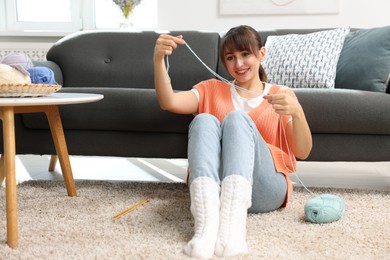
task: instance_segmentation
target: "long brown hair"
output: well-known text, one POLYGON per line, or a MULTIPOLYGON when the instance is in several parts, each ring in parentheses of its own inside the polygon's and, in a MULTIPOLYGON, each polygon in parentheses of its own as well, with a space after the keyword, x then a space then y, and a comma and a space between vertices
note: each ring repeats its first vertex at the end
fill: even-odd
MULTIPOLYGON (((246 25, 242 25, 230 29, 224 36, 222 39, 220 50, 220 58, 225 66, 226 67, 224 56, 226 52, 241 51, 247 51, 257 56, 259 51, 263 47, 262 43, 261 38, 258 32, 251 27, 246 25)), ((259 70, 259 74, 260 80, 266 82, 267 80, 267 76, 265 71, 261 64, 260 65, 259 70)))

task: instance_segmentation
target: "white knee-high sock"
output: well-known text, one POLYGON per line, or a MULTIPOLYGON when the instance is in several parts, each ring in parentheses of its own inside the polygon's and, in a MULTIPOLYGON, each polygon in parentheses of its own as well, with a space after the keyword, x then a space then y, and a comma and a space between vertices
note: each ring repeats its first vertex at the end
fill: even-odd
POLYGON ((183 250, 188 256, 205 259, 211 258, 213 255, 218 232, 219 224, 220 200, 220 186, 212 179, 208 177, 198 177, 190 184, 191 210, 195 223, 195 233, 192 239, 184 246, 183 250))
POLYGON ((237 175, 230 175, 224 179, 222 183, 221 200, 220 223, 219 231, 215 249, 215 254, 221 257, 234 256, 248 253, 248 248, 246 240, 246 235, 247 231, 246 228, 247 210, 251 205, 252 186, 248 180, 241 176, 237 175))

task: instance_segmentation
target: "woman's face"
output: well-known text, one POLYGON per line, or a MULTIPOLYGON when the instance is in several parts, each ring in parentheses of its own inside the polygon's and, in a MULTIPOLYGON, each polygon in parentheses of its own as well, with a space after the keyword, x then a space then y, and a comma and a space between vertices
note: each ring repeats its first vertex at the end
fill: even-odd
POLYGON ((261 62, 265 56, 265 49, 261 48, 256 55, 247 50, 239 51, 235 50, 230 52, 230 51, 225 52, 224 57, 225 64, 228 71, 237 81, 239 83, 243 86, 247 85, 249 86, 252 82, 256 82, 256 83, 260 80, 259 75, 259 69, 261 62))

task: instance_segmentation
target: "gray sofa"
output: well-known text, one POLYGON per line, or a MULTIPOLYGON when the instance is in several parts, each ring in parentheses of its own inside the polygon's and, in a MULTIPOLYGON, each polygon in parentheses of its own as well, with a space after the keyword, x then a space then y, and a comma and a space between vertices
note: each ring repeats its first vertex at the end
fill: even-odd
MULTIPOLYGON (((58 41, 47 53, 47 61, 34 63, 47 66, 54 70, 57 82, 63 86, 60 92, 103 93, 104 99, 95 103, 60 106, 60 112, 70 155, 139 157, 160 158, 186 158, 188 126, 192 119, 193 115, 177 115, 160 109, 154 90, 153 67, 152 56, 157 33, 152 32, 100 31, 88 31, 71 34, 58 41)), ((313 149, 308 160, 313 161, 390 161, 390 95, 384 92, 350 89, 354 87, 346 85, 330 89, 294 89, 305 111, 313 136, 313 149)), ((43 114, 25 114, 16 116, 16 154, 56 154, 46 119, 43 114)), ((195 58, 185 47, 180 46, 170 58, 170 76, 176 91, 190 89, 196 82, 214 77, 195 58)), ((228 77, 218 58, 220 34, 216 32, 176 31, 172 35, 182 34, 192 48, 210 68, 222 75, 228 77)), ((281 30, 260 32, 265 42, 267 35, 281 35, 289 33, 308 33, 318 30, 281 30)))

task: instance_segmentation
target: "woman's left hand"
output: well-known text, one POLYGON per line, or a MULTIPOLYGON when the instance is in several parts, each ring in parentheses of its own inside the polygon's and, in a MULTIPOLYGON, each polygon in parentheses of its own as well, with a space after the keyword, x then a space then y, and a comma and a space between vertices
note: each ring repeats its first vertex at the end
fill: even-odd
POLYGON ((293 120, 289 122, 286 127, 287 135, 288 142, 291 144, 291 148, 295 156, 303 160, 307 158, 312 148, 312 139, 310 129, 307 122, 303 109, 298 100, 292 96, 288 94, 272 94, 264 97, 272 106, 276 113, 280 115, 291 115, 293 120))
POLYGON ((264 96, 264 99, 268 101, 272 106, 276 113, 282 115, 287 115, 296 116, 302 113, 302 108, 297 99, 287 94, 272 94, 264 96))

